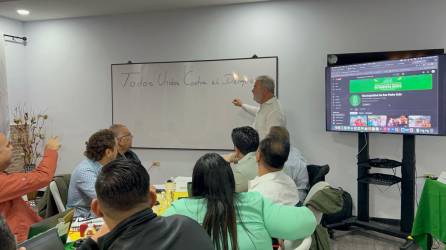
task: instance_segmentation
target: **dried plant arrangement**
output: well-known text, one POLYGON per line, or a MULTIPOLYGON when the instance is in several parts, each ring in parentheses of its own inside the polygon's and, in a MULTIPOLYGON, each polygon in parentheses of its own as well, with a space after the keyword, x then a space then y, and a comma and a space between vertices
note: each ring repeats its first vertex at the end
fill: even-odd
POLYGON ((22 150, 22 154, 24 162, 24 168, 25 172, 32 171, 35 167, 37 162, 42 156, 42 145, 45 139, 45 123, 48 118, 48 115, 42 112, 27 111, 26 105, 19 105, 14 109, 13 118, 13 122, 18 132, 15 139, 22 150))

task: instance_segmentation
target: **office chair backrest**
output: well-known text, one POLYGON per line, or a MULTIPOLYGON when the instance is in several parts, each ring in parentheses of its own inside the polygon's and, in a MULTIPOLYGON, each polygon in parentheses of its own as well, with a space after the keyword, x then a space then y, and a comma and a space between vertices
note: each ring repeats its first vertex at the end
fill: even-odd
POLYGON ((65 206, 63 202, 57 186, 57 184, 55 181, 51 181, 49 187, 52 195, 56 204, 58 210, 60 214, 61 213, 65 211, 65 206))
POLYGON ((330 169, 328 164, 322 165, 314 165, 310 164, 312 165, 307 165, 307 169, 309 178, 309 186, 310 188, 315 184, 321 181, 325 181, 325 176, 328 174, 329 170, 330 169))
POLYGON ((67 201, 69 184, 71 175, 69 173, 64 175, 54 176, 43 196, 38 204, 38 214, 43 218, 47 218, 60 213, 64 212, 67 201))

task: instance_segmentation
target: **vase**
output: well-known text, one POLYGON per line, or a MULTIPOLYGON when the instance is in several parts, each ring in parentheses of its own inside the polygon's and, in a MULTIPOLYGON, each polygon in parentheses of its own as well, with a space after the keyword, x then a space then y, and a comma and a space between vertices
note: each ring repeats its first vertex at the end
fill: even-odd
POLYGON ((35 168, 36 167, 35 164, 31 164, 27 165, 23 165, 25 166, 23 168, 25 173, 27 173, 33 171, 35 168))
MULTIPOLYGON (((36 199, 38 190, 33 190, 35 191, 31 191, 27 193, 27 197, 29 201, 34 200, 36 199)), ((25 165, 23 168, 25 173, 32 172, 35 168, 36 167, 35 164, 28 164, 30 165, 25 165)))

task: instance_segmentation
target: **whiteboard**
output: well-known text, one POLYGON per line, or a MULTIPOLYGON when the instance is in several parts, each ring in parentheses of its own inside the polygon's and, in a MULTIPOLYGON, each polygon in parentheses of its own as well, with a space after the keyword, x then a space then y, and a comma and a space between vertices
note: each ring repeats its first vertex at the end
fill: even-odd
POLYGON ((272 77, 277 85, 277 77, 278 57, 273 57, 254 58, 194 61, 122 64, 111 64, 112 82, 112 117, 113 123, 121 123, 127 126, 133 135, 133 147, 138 148, 195 149, 229 150, 234 148, 230 136, 233 128, 241 126, 252 125, 254 117, 232 103, 233 98, 240 98, 245 104, 258 105, 253 101, 252 92, 256 76, 267 75, 272 77))

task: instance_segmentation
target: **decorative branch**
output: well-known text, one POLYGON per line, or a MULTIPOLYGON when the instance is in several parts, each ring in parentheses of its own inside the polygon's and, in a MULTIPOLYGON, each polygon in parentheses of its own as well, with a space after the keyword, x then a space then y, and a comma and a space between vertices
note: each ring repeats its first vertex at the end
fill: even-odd
POLYGON ((42 155, 40 151, 40 146, 45 138, 45 131, 44 127, 45 123, 49 116, 41 112, 36 114, 35 112, 31 111, 30 112, 26 111, 26 105, 18 105, 14 110, 14 117, 13 121, 16 126, 18 132, 18 136, 17 141, 23 152, 23 158, 25 166, 35 165, 42 155))

